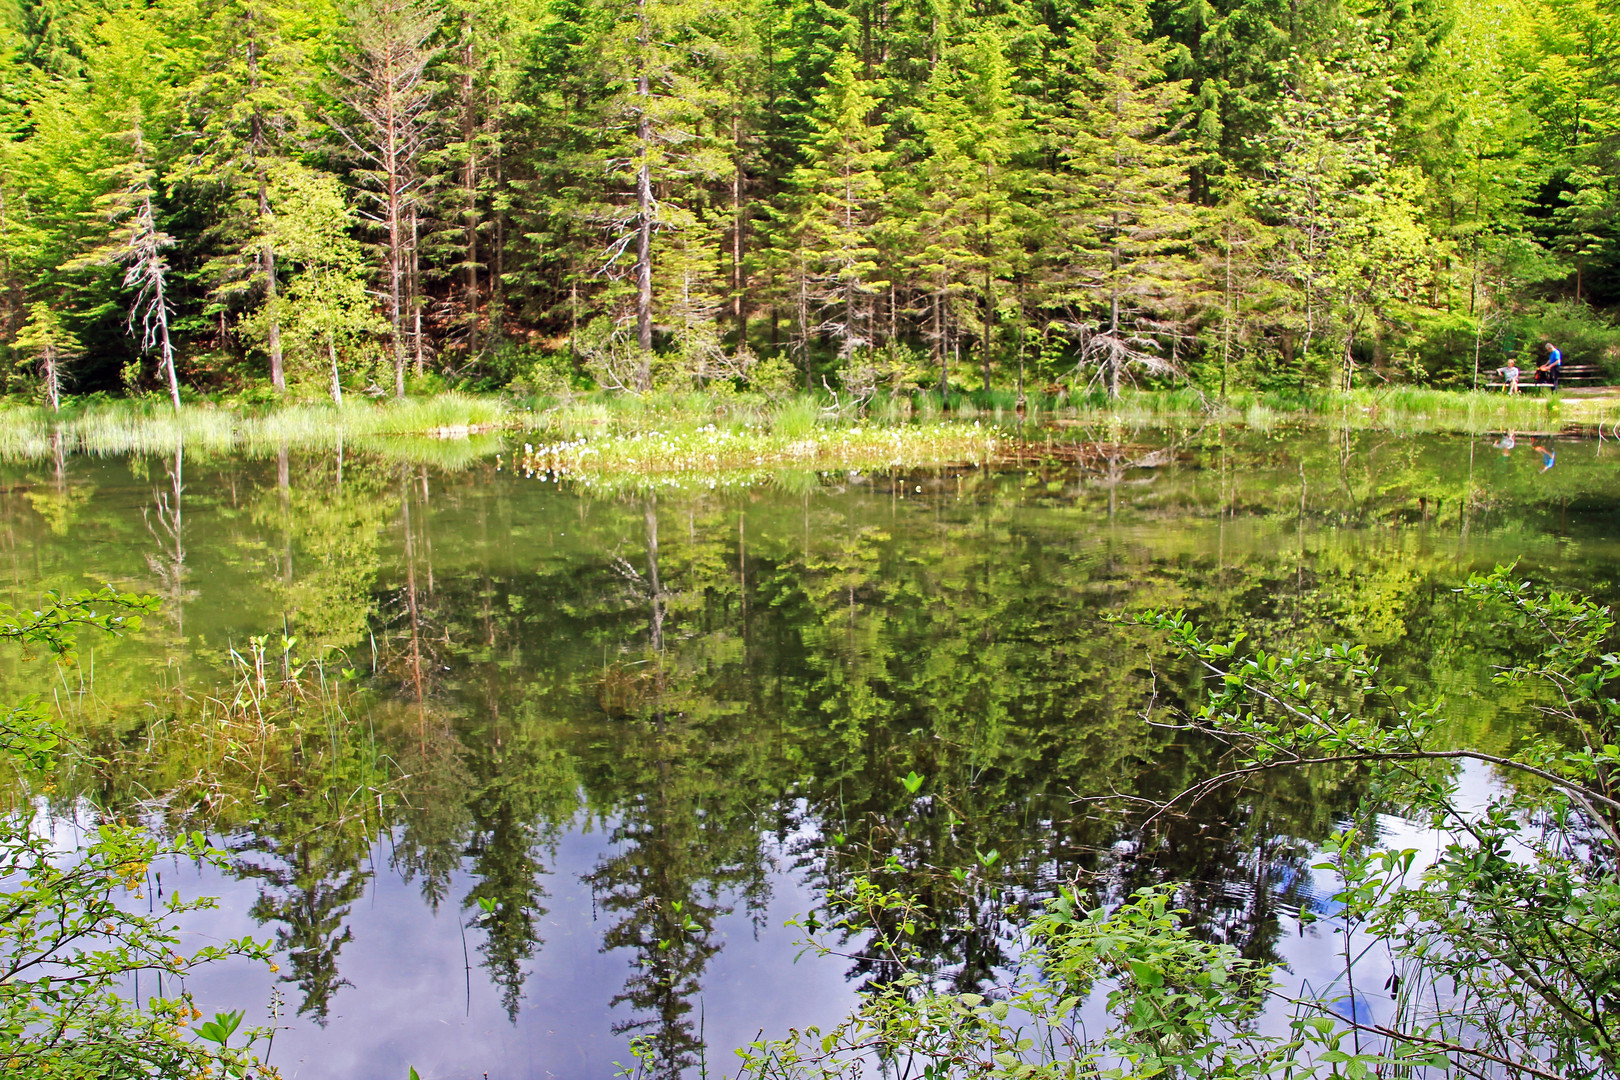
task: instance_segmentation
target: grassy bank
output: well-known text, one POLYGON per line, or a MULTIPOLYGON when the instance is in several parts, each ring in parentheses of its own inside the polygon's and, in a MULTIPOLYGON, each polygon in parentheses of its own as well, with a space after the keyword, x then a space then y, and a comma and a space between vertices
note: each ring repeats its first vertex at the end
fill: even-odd
POLYGON ((58 452, 98 454, 169 452, 178 444, 195 451, 257 455, 283 448, 330 449, 360 440, 405 437, 458 437, 520 423, 520 412, 502 399, 447 393, 431 397, 381 401, 351 400, 340 408, 328 403, 288 405, 264 411, 200 404, 186 405, 177 414, 167 402, 150 399, 99 401, 71 404, 58 414, 40 407, 0 406, 0 457, 9 460, 41 460, 58 452))
POLYGON ((1576 390, 1553 395, 1538 391, 1511 395, 1496 391, 1457 391, 1402 387, 1347 391, 1243 391, 1230 394, 1224 403, 1190 389, 1127 392, 1117 402, 1100 395, 1076 399, 1048 411, 1056 419, 1109 420, 1145 426, 1201 418, 1265 427, 1288 422, 1308 422, 1334 427, 1388 430, 1399 433, 1441 432, 1478 433, 1508 429, 1557 431, 1567 427, 1607 427, 1620 422, 1620 398, 1576 390))
POLYGON ((526 470, 563 475, 725 473, 738 478, 780 468, 860 469, 976 461, 985 458, 991 431, 1005 440, 1065 426, 1122 431, 1230 422, 1263 429, 1298 423, 1402 433, 1589 430, 1620 426, 1620 397, 1576 391, 1553 395, 1395 388, 1351 391, 1236 391, 1223 402, 1189 387, 1170 390, 1130 390, 1116 400, 1102 395, 1030 399, 1021 420, 1011 391, 953 395, 947 410, 933 394, 880 396, 859 406, 811 394, 780 400, 731 393, 597 394, 518 403, 499 397, 449 393, 399 400, 291 404, 267 409, 205 403, 186 405, 177 415, 166 402, 151 399, 77 402, 57 414, 38 407, 0 404, 0 460, 43 460, 59 454, 165 453, 181 442, 189 453, 261 456, 281 450, 373 449, 386 455, 462 464, 506 446, 530 446, 518 460, 526 470))
MULTIPOLYGON (((1211 422, 1239 423, 1262 427, 1294 421, 1407 432, 1449 431, 1476 433, 1508 428, 1549 430, 1620 422, 1620 396, 1599 396, 1580 390, 1551 395, 1533 391, 1511 396, 1497 391, 1458 391, 1400 387, 1338 391, 1238 391, 1223 400, 1185 387, 1167 390, 1128 390, 1115 400, 1104 394, 1028 398, 1024 426, 1071 422, 1121 424, 1132 427, 1211 422)), ((706 425, 767 431, 800 430, 860 421, 877 426, 891 427, 947 419, 973 421, 1011 430, 1020 424, 1012 391, 953 394, 947 410, 935 395, 879 396, 857 409, 821 396, 806 395, 780 402, 731 394, 584 395, 563 402, 541 401, 534 403, 535 429, 548 435, 571 438, 640 432, 693 432, 706 425)))

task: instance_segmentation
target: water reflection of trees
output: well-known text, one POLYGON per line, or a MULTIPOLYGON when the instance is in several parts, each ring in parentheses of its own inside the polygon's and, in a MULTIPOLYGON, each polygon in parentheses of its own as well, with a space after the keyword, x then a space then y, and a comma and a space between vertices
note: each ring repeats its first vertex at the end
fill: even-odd
MULTIPOLYGON (((1221 793, 1187 815, 1153 820, 1081 799, 1113 794, 1165 797, 1214 769, 1219 750, 1141 722, 1151 687, 1162 710, 1198 696, 1196 673, 1153 663, 1154 641, 1098 617, 1123 605, 1185 606, 1216 628, 1292 645, 1338 631, 1374 641, 1398 669, 1443 684, 1487 663, 1496 644, 1472 638, 1447 586, 1463 572, 1456 531, 1483 528, 1476 479, 1435 465, 1430 444, 1235 446, 1217 432, 1205 448, 1147 463, 1117 455, 1088 473, 1064 464, 1016 475, 971 472, 930 482, 848 480, 840 491, 588 501, 501 485, 488 471, 447 477, 395 462, 290 458, 214 475, 163 463, 152 470, 149 544, 170 577, 208 595, 205 567, 253 562, 267 607, 256 614, 374 678, 375 755, 403 778, 382 821, 356 822, 316 786, 282 785, 255 825, 235 823, 239 873, 261 886, 254 915, 276 930, 307 1014, 323 1018, 378 841, 430 905, 452 909, 514 1018, 539 951, 558 839, 584 817, 607 826, 611 850, 587 877, 607 921, 602 945, 630 958, 619 1030, 647 1036, 660 1075, 675 1076, 699 1053, 698 1005, 728 914, 763 911, 776 849, 824 895, 863 871, 919 895, 935 917, 919 942, 937 979, 982 988, 1008 963, 1007 908, 1026 909, 1071 880, 1112 896, 1155 880, 1187 881, 1183 900, 1205 932, 1258 957, 1274 956, 1286 913, 1309 901, 1307 851, 1354 800, 1353 777, 1299 776, 1221 793), (226 541, 178 504, 198 490, 247 511, 226 541), (912 769, 927 779, 915 797, 895 780, 912 769)), ((75 514, 73 470, 55 468, 35 499, 75 514)), ((854 941, 856 979, 892 976, 854 941)))

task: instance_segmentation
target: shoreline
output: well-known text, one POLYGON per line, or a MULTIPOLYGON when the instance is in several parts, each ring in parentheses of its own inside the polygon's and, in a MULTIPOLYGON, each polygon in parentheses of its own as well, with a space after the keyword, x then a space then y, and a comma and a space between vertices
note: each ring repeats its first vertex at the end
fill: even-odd
POLYGON ((1620 432, 1620 388, 1585 388, 1544 396, 1409 388, 1331 392, 1242 391, 1223 404, 1191 387, 1166 390, 1133 390, 1115 398, 1033 398, 1021 420, 1009 392, 953 395, 949 412, 930 394, 879 396, 857 411, 814 394, 774 399, 725 392, 629 395, 584 394, 561 400, 520 401, 504 396, 447 392, 425 397, 380 401, 290 403, 277 407, 209 402, 186 405, 177 415, 165 400, 131 399, 73 402, 59 414, 34 406, 0 405, 0 460, 16 463, 62 460, 73 455, 197 453, 260 457, 287 451, 381 450, 392 455, 463 464, 496 453, 529 472, 636 475, 929 466, 985 462, 1019 444, 1060 441, 1120 442, 1125 432, 1164 428, 1184 432, 1231 425, 1261 430, 1298 425, 1407 434, 1520 432, 1603 438, 1611 426, 1620 432))

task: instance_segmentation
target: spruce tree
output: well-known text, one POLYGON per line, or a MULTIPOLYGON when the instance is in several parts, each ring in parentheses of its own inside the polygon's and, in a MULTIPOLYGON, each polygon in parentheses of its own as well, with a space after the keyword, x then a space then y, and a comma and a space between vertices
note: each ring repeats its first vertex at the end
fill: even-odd
MULTIPOLYGON (((679 244, 685 256, 667 279, 674 290, 665 296, 684 308, 695 273, 705 278, 719 266, 693 271, 694 238, 676 239, 702 222, 706 187, 729 177, 734 156, 725 131, 704 122, 724 106, 718 87, 730 21, 724 6, 707 0, 628 0, 603 46, 619 91, 610 102, 621 133, 612 151, 626 163, 631 196, 619 217, 621 250, 633 252, 636 343, 642 357, 651 357, 656 309, 654 287, 657 238, 679 244)), ((645 359, 635 379, 643 387, 650 385, 650 370, 645 359)))
POLYGON ((986 388, 990 384, 993 329, 1001 296, 1011 293, 1010 279, 1023 245, 1023 197, 1026 180, 1016 160, 1025 140, 1025 125, 1009 86, 1010 74, 999 35, 990 32, 953 51, 935 67, 923 108, 916 118, 924 157, 913 173, 907 194, 914 220, 899 241, 916 253, 910 261, 916 289, 927 297, 925 335, 932 341, 939 364, 942 401, 949 388, 949 364, 964 343, 980 347, 986 388))
POLYGON ((1066 281, 1051 301, 1080 313, 1072 328, 1081 344, 1080 363, 1094 369, 1114 397, 1130 368, 1161 375, 1175 369, 1167 346, 1183 331, 1181 297, 1194 267, 1191 256, 1196 217, 1186 198, 1193 155, 1171 120, 1185 106, 1186 82, 1166 77, 1169 43, 1149 40, 1146 4, 1140 0, 1107 0, 1087 13, 1064 60, 1076 83, 1062 113, 1051 121, 1046 136, 1063 165, 1055 190, 1068 244, 1049 252, 1048 274, 1066 281))
POLYGON ((813 301, 821 315, 817 329, 838 341, 840 359, 847 360, 854 351, 872 344, 872 299, 890 284, 879 276, 876 230, 886 210, 885 188, 879 174, 889 157, 883 146, 887 126, 874 120, 879 106, 870 84, 860 78, 859 58, 847 51, 834 62, 811 115, 805 163, 791 176, 799 204, 791 231, 796 249, 804 251, 802 286, 807 308, 813 301))
POLYGON ((48 401, 53 411, 60 411, 61 387, 69 364, 83 353, 77 338, 64 324, 58 312, 48 302, 36 301, 30 307, 27 321, 16 337, 14 347, 35 362, 48 401))
POLYGON ((217 279, 216 298, 221 304, 256 302, 263 308, 259 319, 274 389, 285 391, 280 321, 276 311, 278 295, 277 253, 266 229, 271 172, 298 152, 309 127, 311 92, 316 79, 308 55, 311 35, 329 28, 312 21, 306 9, 286 6, 274 0, 221 0, 205 9, 203 24, 205 35, 203 69, 185 91, 186 105, 199 133, 192 153, 177 169, 176 180, 198 194, 218 192, 221 215, 213 231, 223 251, 212 266, 217 279))

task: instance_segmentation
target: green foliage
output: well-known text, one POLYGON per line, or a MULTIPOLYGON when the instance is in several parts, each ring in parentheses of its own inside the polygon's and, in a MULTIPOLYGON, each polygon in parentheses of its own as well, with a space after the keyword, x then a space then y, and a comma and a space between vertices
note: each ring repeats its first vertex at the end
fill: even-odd
MULTIPOLYGON (((250 1049, 267 1032, 249 1031, 241 1047, 228 1046, 242 1014, 222 1014, 196 1030, 203 1043, 187 1037, 187 1024, 200 1017, 186 988, 186 976, 199 965, 236 956, 267 958, 265 947, 248 937, 182 953, 178 925, 186 914, 215 906, 210 899, 186 900, 172 892, 148 914, 125 901, 143 899, 151 864, 166 857, 222 862, 226 854, 208 845, 201 833, 186 833, 162 842, 140 827, 102 820, 79 850, 63 856, 49 830, 41 827, 33 802, 25 801, 0 817, 0 906, 0 1058, 9 1077, 42 1078, 173 1077, 218 1069, 228 1077, 264 1075, 250 1049), (159 989, 138 1006, 129 999, 128 980, 140 973, 156 979, 159 989)), ((0 637, 70 661, 75 632, 87 626, 116 634, 139 629, 142 614, 154 611, 156 601, 107 589, 50 597, 41 609, 25 612, 0 608, 0 637)), ((60 736, 40 706, 13 707, 0 721, 0 747, 9 762, 36 773, 51 764, 59 749, 60 736)))
MULTIPOLYGON (((1384 7, 1266 0, 950 5, 688 0, 423 4, 381 0, 352 7, 270 0, 161 0, 145 7, 28 8, 0 51, 0 345, 12 346, 42 297, 84 349, 76 380, 87 390, 239 388, 264 376, 282 394, 290 366, 357 383, 386 352, 396 395, 430 372, 553 396, 588 374, 600 387, 633 393, 749 384, 761 362, 773 393, 788 381, 868 399, 885 385, 995 391, 1034 371, 1044 383, 1081 374, 1118 396, 1122 377, 1268 389, 1402 382, 1472 383, 1472 355, 1558 301, 1603 314, 1620 301, 1615 14, 1600 0, 1446 0, 1384 7), (287 177, 299 172, 311 228, 331 239, 329 266, 288 253, 287 177), (512 365, 513 345, 557 362, 512 365)), ((1586 354, 1579 326, 1550 320, 1546 332, 1586 354)))
POLYGON ((1432 864, 1413 875, 1413 852, 1380 850, 1358 829, 1349 829, 1328 849, 1328 866, 1341 876, 1347 979, 1353 978, 1352 929, 1369 935, 1396 958, 1397 1022, 1378 1032, 1394 1050, 1436 1049, 1459 1063, 1535 1065, 1543 1075, 1603 1075, 1620 1064, 1615 1018, 1604 1004, 1620 957, 1615 857, 1620 851, 1620 804, 1612 777, 1620 714, 1612 688, 1620 679, 1620 656, 1613 651, 1615 623, 1608 609, 1576 594, 1538 591, 1503 569, 1470 578, 1461 595, 1498 618, 1509 634, 1536 643, 1531 658, 1498 671, 1498 685, 1531 690, 1552 723, 1503 754, 1458 746, 1446 736, 1441 703, 1410 704, 1402 686, 1388 684, 1365 646, 1335 645, 1298 653, 1241 652, 1240 639, 1208 641, 1181 615, 1153 614, 1147 620, 1219 679, 1218 687, 1187 723, 1225 738, 1233 748, 1229 766, 1194 785, 1182 797, 1193 800, 1231 782, 1279 769, 1355 766, 1368 775, 1371 807, 1393 807, 1425 817, 1452 839, 1432 864), (1466 760, 1496 767, 1509 786, 1476 810, 1462 803, 1455 764, 1466 760))

